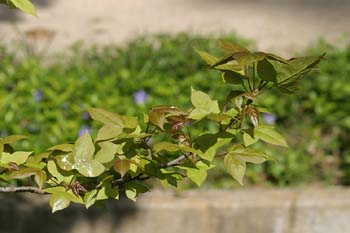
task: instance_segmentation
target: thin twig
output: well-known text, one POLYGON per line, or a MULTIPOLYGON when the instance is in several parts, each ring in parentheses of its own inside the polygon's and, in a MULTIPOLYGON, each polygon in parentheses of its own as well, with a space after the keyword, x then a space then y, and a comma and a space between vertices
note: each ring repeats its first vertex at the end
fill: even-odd
POLYGON ((0 187, 0 193, 11 193, 22 192, 26 192, 40 194, 47 194, 46 192, 41 189, 37 187, 24 186, 20 187, 15 187, 12 186, 8 187, 0 187))

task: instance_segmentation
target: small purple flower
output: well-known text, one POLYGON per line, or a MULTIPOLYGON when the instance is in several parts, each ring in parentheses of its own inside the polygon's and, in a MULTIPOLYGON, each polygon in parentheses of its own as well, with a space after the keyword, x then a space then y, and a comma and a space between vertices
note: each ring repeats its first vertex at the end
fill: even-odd
POLYGON ((89 126, 85 125, 83 125, 80 130, 79 133, 80 138, 82 136, 87 132, 91 135, 92 131, 92 130, 89 126))
POLYGON ((83 120, 90 120, 90 116, 88 112, 84 112, 82 115, 83 120))
POLYGON ((2 136, 0 137, 5 137, 9 135, 9 132, 6 130, 2 130, 0 134, 2 136))
POLYGON ((66 110, 67 109, 70 107, 70 103, 68 102, 64 102, 62 106, 62 108, 66 110))
POLYGON ((41 102, 43 99, 44 95, 42 91, 38 89, 36 89, 34 93, 34 98, 36 102, 41 102))
POLYGON ((135 92, 133 96, 134 96, 134 101, 139 105, 145 104, 146 101, 147 103, 147 101, 149 97, 149 96, 145 90, 141 89, 136 92, 135 92))
POLYGON ((277 117, 275 114, 265 113, 263 114, 263 118, 266 124, 270 125, 274 125, 276 123, 277 117))

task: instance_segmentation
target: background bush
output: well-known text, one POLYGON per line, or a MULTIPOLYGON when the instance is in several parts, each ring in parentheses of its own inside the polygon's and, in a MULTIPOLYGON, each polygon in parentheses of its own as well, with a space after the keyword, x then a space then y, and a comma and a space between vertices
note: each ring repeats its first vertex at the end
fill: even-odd
MULTIPOLYGON (((69 52, 50 59, 49 63, 42 58, 32 55, 19 59, 14 54, 1 47, 0 64, 0 109, 2 116, 0 123, 1 135, 16 134, 31 134, 31 140, 19 146, 40 151, 54 144, 73 141, 85 130, 95 130, 85 110, 89 107, 100 107, 123 114, 143 117, 142 112, 147 112, 151 106, 166 104, 175 104, 180 107, 189 107, 190 86, 206 92, 217 99, 223 100, 228 85, 222 85, 219 74, 208 69, 198 56, 192 50, 193 45, 218 55, 216 38, 181 34, 176 36, 160 35, 137 38, 122 46, 94 47, 85 49, 77 43, 69 52)), ((333 184, 350 184, 350 171, 349 167, 350 157, 349 139, 350 131, 350 114, 349 49, 336 49, 324 42, 321 42, 304 54, 320 54, 327 52, 327 59, 321 63, 320 70, 310 75, 303 83, 302 89, 297 97, 276 95, 272 93, 261 98, 262 103, 272 112, 264 117, 266 123, 276 124, 288 139, 290 147, 287 151, 276 148, 264 148, 276 157, 278 162, 250 169, 247 175, 250 183, 286 185, 320 181, 333 184)), ((236 184, 230 178, 226 179, 222 171, 216 170, 211 173, 206 185, 212 187, 230 187, 236 184)), ((234 35, 228 35, 223 38, 246 45, 252 43, 238 38, 234 35)))

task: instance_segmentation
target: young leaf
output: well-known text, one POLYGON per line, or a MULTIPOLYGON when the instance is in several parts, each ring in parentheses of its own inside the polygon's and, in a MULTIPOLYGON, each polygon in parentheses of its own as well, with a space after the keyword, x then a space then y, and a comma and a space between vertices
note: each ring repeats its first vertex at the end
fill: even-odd
POLYGON ((216 63, 219 59, 216 57, 208 53, 203 51, 196 48, 194 48, 195 52, 209 65, 211 66, 216 63))
POLYGON ((54 151, 56 150, 64 152, 72 152, 74 147, 74 145, 72 144, 58 144, 60 145, 56 145, 49 148, 48 151, 54 151))
POLYGON ((37 16, 37 13, 34 5, 28 0, 10 0, 12 4, 24 12, 25 12, 34 16, 37 16))
POLYGON ((237 44, 234 44, 225 40, 221 39, 219 40, 220 44, 220 47, 223 51, 227 53, 232 53, 230 54, 238 52, 248 51, 249 50, 237 44))
POLYGON ((88 111, 92 119, 93 119, 102 123, 106 124, 120 126, 118 127, 122 128, 124 127, 123 122, 123 118, 119 115, 115 113, 110 112, 106 110, 97 108, 89 108, 88 111))
POLYGON ((231 154, 227 154, 224 159, 224 166, 227 172, 231 174, 231 175, 239 184, 243 185, 243 180, 246 170, 246 162, 243 161, 238 158, 234 155, 230 153, 231 154))
POLYGON ((203 183, 207 176, 207 170, 211 168, 206 164, 200 161, 198 163, 197 161, 196 167, 192 168, 193 167, 186 167, 187 172, 187 176, 199 187, 200 187, 202 183, 203 183))
POLYGON ((219 105, 217 100, 212 100, 206 93, 199 91, 196 90, 192 88, 191 101, 195 109, 190 113, 191 114, 187 117, 192 119, 199 120, 203 118, 211 113, 220 113, 219 105))
POLYGON ((74 166, 78 171, 81 174, 86 177, 96 177, 100 175, 104 172, 105 168, 101 163, 95 160, 86 160, 88 161, 83 161, 75 163, 74 166))
POLYGON ((117 161, 116 161, 114 165, 114 169, 121 174, 122 177, 129 171, 131 162, 129 159, 122 159, 117 161))
POLYGON ((167 142, 159 142, 155 144, 154 147, 155 152, 157 153, 161 151, 175 152, 181 150, 181 149, 179 145, 167 142))
POLYGON ((49 173, 54 177, 55 177, 58 182, 59 183, 63 182, 67 184, 68 184, 72 181, 73 177, 73 175, 68 175, 64 174, 58 170, 58 169, 55 162, 53 160, 49 160, 47 164, 47 168, 49 173))
POLYGON ((4 164, 15 163, 18 165, 21 165, 25 163, 30 155, 32 154, 32 152, 18 151, 17 151, 13 153, 12 154, 4 152, 3 151, 2 156, 0 160, 0 163, 4 164))
POLYGON ((275 145, 286 147, 288 147, 287 143, 282 135, 279 134, 273 127, 264 125, 260 125, 260 126, 254 129, 254 134, 255 138, 258 138, 268 143, 275 145))
POLYGON ((201 158, 206 160, 210 162, 214 159, 215 156, 218 149, 223 146, 231 142, 232 138, 218 138, 216 143, 207 149, 204 154, 200 155, 201 158))
POLYGON ((235 145, 228 149, 228 153, 235 156, 235 158, 242 160, 240 161, 248 162, 256 164, 260 164, 270 159, 270 157, 264 153, 260 151, 258 151, 252 148, 245 148, 244 146, 240 145, 235 145))
POLYGON ((123 130, 120 126, 111 124, 106 124, 99 130, 96 139, 96 141, 100 141, 112 139, 118 137, 123 131, 123 130))
POLYGON ((95 152, 95 147, 91 137, 89 133, 87 131, 83 136, 79 137, 75 144, 72 154, 76 162, 89 160, 93 158, 94 150, 95 152))
POLYGON ((166 115, 179 116, 184 116, 188 115, 188 111, 185 110, 177 107, 175 106, 159 106, 151 109, 151 110, 149 113, 149 121, 153 124, 157 126, 162 129, 164 129, 164 125, 166 122, 166 115))
POLYGON ((87 209, 93 205, 94 205, 97 199, 97 195, 98 191, 97 189, 94 189, 90 191, 86 193, 85 193, 84 197, 84 201, 86 209, 87 209))
POLYGON ((35 176, 34 178, 39 188, 42 188, 43 185, 46 181, 47 177, 46 173, 42 170, 34 168, 23 168, 18 171, 13 171, 15 172, 11 173, 10 177, 14 179, 21 179, 29 177, 34 175, 35 176))
POLYGON ((50 200, 49 203, 52 209, 52 213, 54 213, 60 210, 64 209, 68 207, 70 203, 70 199, 68 194, 64 192, 56 192, 58 193, 54 193, 50 196, 50 200))
POLYGON ((97 144, 102 148, 96 153, 95 158, 95 159, 101 163, 108 163, 114 160, 115 156, 115 155, 122 147, 122 145, 118 145, 111 142, 102 142, 97 144))
POLYGON ((254 138, 249 134, 245 132, 244 134, 243 132, 243 141, 245 146, 247 147, 257 142, 259 140, 256 138, 254 138))

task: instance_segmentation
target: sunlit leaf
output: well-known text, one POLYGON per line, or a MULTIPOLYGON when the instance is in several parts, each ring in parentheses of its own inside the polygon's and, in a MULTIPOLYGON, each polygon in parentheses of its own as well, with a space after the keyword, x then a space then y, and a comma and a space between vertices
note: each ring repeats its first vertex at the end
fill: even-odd
POLYGON ((195 109, 190 113, 191 114, 187 117, 192 119, 199 120, 203 118, 211 113, 220 113, 219 105, 217 100, 212 100, 206 93, 199 91, 196 90, 192 88, 191 101, 195 109))
POLYGON ((208 53, 196 48, 194 48, 195 52, 209 65, 211 66, 212 65, 216 63, 219 59, 216 57, 208 53))
POLYGON ((101 163, 95 160, 88 160, 86 161, 78 162, 74 164, 74 168, 77 169, 79 173, 86 177, 96 177, 100 175, 104 172, 105 168, 101 163))
POLYGON ((243 185, 243 180, 246 170, 246 162, 243 161, 236 157, 235 155, 231 154, 227 154, 224 159, 224 166, 227 172, 231 174, 231 175, 239 184, 243 185))
POLYGON ((207 170, 211 168, 206 164, 200 161, 196 163, 196 167, 194 168, 188 167, 186 168, 187 172, 187 176, 199 187, 200 187, 202 183, 203 183, 207 176, 207 170))
POLYGON ((120 159, 122 160, 117 160, 114 165, 114 169, 121 174, 122 177, 129 171, 131 162, 129 159, 120 159))
POLYGON ((72 154, 75 161, 77 162, 89 160, 93 158, 94 150, 95 152, 95 147, 91 137, 89 133, 87 131, 83 136, 79 137, 77 141, 75 143, 74 148, 72 154))
POLYGON ((231 53, 231 54, 233 53, 245 51, 247 51, 249 50, 237 44, 232 43, 222 39, 219 40, 220 44, 220 47, 223 51, 227 53, 231 53))
POLYGON ((124 127, 123 122, 123 118, 119 115, 115 113, 110 112, 106 110, 97 108, 89 108, 88 111, 92 119, 101 122, 105 124, 109 124, 118 126, 122 128, 124 127))
POLYGON ((28 0, 10 0, 11 3, 24 12, 25 12, 34 16, 37 16, 37 13, 34 5, 28 0))
POLYGON ((56 150, 66 152, 72 152, 74 147, 74 145, 72 144, 58 144, 60 145, 56 145, 49 148, 48 151, 54 151, 56 150))
POLYGON ((106 124, 99 130, 96 139, 96 141, 100 141, 112 139, 117 137, 122 133, 123 129, 119 126, 111 124, 106 124))
POLYGON ((248 162, 256 164, 260 164, 266 161, 271 159, 269 156, 262 152, 252 148, 247 148, 241 145, 235 145, 228 149, 228 153, 235 156, 235 158, 237 158, 245 162, 248 162))
POLYGON ((60 210, 62 210, 68 207, 70 203, 70 199, 69 194, 68 194, 65 192, 59 192, 51 194, 49 203, 52 209, 52 213, 54 213, 60 210))
POLYGON ((10 177, 14 179, 21 179, 29 177, 34 175, 34 178, 36 182, 40 189, 43 186, 46 181, 47 177, 46 173, 42 170, 41 169, 29 168, 22 168, 18 171, 15 171, 11 173, 10 177))
POLYGON ((101 149, 96 153, 95 158, 95 159, 101 163, 108 163, 114 160, 115 156, 115 154, 119 151, 122 146, 123 145, 117 145, 111 142, 102 142, 97 145, 99 145, 101 149))
POLYGON ((17 151, 13 153, 12 154, 4 152, 3 151, 2 156, 0 160, 0 163, 4 164, 15 163, 18 165, 24 164, 27 161, 28 157, 33 153, 31 152, 21 151, 17 151))
POLYGON ((287 147, 288 147, 287 143, 283 136, 276 131, 272 126, 260 125, 260 126, 254 129, 254 134, 255 138, 258 138, 268 143, 280 146, 287 147))

